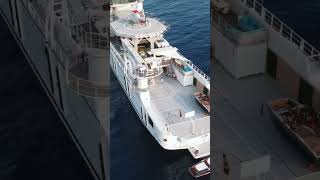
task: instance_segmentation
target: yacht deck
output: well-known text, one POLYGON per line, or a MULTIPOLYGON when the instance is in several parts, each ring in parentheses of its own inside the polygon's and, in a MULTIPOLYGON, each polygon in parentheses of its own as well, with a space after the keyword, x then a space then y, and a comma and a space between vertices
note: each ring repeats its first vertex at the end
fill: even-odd
POLYGON ((195 99, 193 94, 198 91, 195 86, 183 86, 176 80, 164 75, 163 75, 158 78, 155 86, 151 88, 150 93, 152 103, 157 109, 160 113, 165 119, 167 124, 175 124, 184 122, 189 121, 193 119, 197 121, 198 120, 206 117, 210 118, 209 114, 204 110, 200 106, 195 99), (185 113, 192 112, 193 110, 195 113, 194 118, 185 118, 185 113), (179 116, 181 111, 181 117, 179 116))

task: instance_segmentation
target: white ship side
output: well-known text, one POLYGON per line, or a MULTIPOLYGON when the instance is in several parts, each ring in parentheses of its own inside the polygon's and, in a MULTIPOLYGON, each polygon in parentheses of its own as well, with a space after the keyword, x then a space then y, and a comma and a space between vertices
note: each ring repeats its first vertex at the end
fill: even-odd
POLYGON ((109 43, 107 33, 98 33, 89 26, 94 21, 98 21, 98 14, 105 14, 105 19, 109 19, 109 12, 105 7, 107 5, 106 1, 97 0, 7 0, 0 2, 0 13, 5 20, 29 63, 38 78, 60 117, 67 130, 83 158, 94 179, 99 180, 105 180, 110 178, 109 168, 107 163, 109 158, 109 116, 108 118, 109 87, 107 83, 109 78, 109 65, 108 60, 109 43))
POLYGON ((206 75, 189 60, 180 54, 177 49, 169 44, 164 37, 164 33, 168 30, 168 26, 156 18, 147 17, 144 12, 142 1, 133 1, 135 2, 123 4, 111 4, 110 11, 110 65, 114 73, 139 116, 141 121, 155 139, 163 148, 171 150, 184 149, 188 149, 194 158, 199 158, 210 155, 210 117, 209 113, 210 109, 209 101, 210 91, 210 78, 206 75))

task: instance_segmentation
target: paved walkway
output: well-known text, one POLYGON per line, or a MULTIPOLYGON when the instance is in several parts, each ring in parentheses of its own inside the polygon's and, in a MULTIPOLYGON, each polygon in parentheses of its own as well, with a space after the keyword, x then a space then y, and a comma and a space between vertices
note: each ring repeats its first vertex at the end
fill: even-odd
POLYGON ((213 104, 214 112, 212 126, 214 137, 212 140, 212 155, 216 158, 214 166, 218 169, 211 175, 211 179, 222 179, 222 172, 221 168, 222 164, 222 152, 226 153, 229 159, 231 166, 231 175, 230 180, 238 180, 240 172, 240 161, 251 160, 266 155, 271 155, 272 159, 271 170, 268 179, 277 180, 288 180, 294 177, 310 173, 305 168, 309 160, 303 152, 297 148, 296 144, 286 137, 279 127, 275 126, 270 113, 265 105, 263 114, 260 113, 262 104, 266 103, 275 98, 285 97, 276 82, 265 75, 259 75, 237 80, 231 77, 219 64, 215 64, 213 68, 214 74, 213 80, 214 86, 211 90, 213 93, 213 104))

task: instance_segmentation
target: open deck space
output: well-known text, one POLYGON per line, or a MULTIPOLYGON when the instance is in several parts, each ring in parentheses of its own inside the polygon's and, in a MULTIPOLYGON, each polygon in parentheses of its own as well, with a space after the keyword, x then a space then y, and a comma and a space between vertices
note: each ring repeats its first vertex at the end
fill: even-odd
POLYGON ((150 91, 151 101, 154 106, 162 115, 165 119, 168 124, 173 124, 180 123, 186 121, 190 121, 190 118, 184 118, 184 114, 192 111, 196 111, 195 112, 194 120, 206 117, 210 118, 209 114, 204 111, 201 107, 196 101, 194 97, 193 93, 197 92, 196 86, 183 86, 176 80, 164 75, 161 76, 156 79, 156 85, 152 87, 150 91), (182 117, 180 117, 180 112, 181 110, 182 117))

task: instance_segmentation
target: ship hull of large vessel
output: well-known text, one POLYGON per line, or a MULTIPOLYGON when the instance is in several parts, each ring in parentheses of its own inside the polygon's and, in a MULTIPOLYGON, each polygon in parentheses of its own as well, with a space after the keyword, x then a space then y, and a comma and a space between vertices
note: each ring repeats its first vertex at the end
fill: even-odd
POLYGON ((48 52, 52 50, 47 49, 43 30, 34 19, 28 10, 28 7, 21 1, 14 1, 8 0, 0 2, 0 13, 2 17, 6 22, 32 69, 41 83, 42 86, 56 110, 67 131, 83 158, 95 179, 99 180, 104 179, 102 170, 104 158, 102 157, 98 157, 101 145, 101 143, 106 143, 101 140, 101 127, 97 118, 86 98, 78 95, 68 87, 65 76, 65 68, 62 62, 55 58, 49 58, 48 52))

